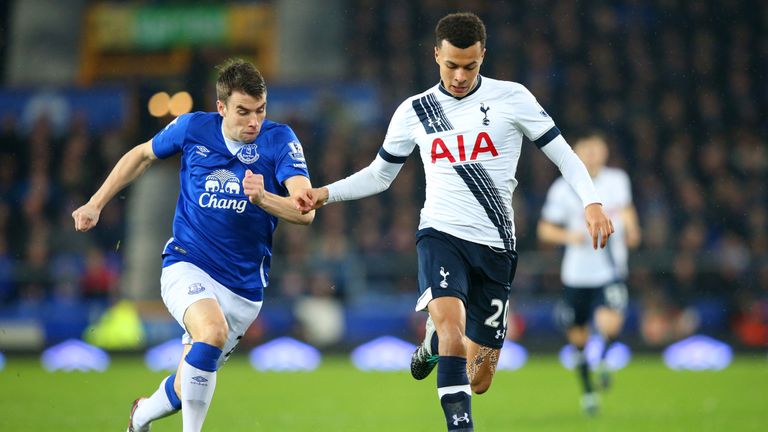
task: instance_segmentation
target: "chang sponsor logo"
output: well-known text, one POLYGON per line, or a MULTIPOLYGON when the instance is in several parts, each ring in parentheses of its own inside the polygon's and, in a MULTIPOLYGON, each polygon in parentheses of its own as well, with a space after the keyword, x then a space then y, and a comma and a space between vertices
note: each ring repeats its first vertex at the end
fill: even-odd
POLYGON ((248 200, 243 197, 237 198, 231 197, 226 195, 239 195, 241 191, 241 186, 240 181, 235 174, 228 170, 222 169, 213 172, 205 177, 204 188, 205 192, 200 195, 198 199, 198 203, 202 208, 230 209, 240 213, 244 213, 248 200))

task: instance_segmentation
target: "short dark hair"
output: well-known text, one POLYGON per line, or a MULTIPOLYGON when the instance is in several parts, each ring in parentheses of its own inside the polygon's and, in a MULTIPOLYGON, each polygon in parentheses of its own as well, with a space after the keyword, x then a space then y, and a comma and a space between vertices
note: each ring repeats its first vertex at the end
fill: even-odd
POLYGON ((262 98, 266 92, 266 83, 260 71, 251 63, 241 59, 230 59, 215 68, 219 71, 219 73, 216 84, 217 98, 226 104, 229 97, 235 91, 239 91, 256 98, 262 98))
POLYGON ((453 45, 462 49, 470 47, 479 41, 484 49, 486 42, 486 31, 485 26, 481 19, 474 13, 455 13, 447 15, 440 20, 435 28, 436 46, 440 47, 443 40, 446 40, 453 45))

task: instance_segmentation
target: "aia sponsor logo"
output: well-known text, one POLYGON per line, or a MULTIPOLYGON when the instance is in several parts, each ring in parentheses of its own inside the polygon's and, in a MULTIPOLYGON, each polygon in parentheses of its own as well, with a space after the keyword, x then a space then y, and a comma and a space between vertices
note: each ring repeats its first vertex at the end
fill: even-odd
POLYGON ((498 152, 488 133, 484 132, 480 132, 476 137, 472 146, 471 152, 467 158, 467 148, 465 145, 465 136, 460 134, 454 137, 456 141, 456 150, 453 154, 443 138, 435 138, 432 143, 431 152, 431 160, 433 164, 439 159, 446 159, 451 163, 470 161, 477 160, 479 155, 483 153, 489 153, 494 157, 498 156, 498 152))

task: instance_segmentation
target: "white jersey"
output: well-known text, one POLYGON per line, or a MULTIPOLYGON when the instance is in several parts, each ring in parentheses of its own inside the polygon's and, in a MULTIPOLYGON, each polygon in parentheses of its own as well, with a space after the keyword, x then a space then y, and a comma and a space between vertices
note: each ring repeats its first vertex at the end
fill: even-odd
POLYGON ((542 213, 542 220, 563 226, 570 231, 583 231, 585 235, 584 241, 577 245, 566 245, 562 264, 561 277, 564 285, 572 287, 598 287, 626 278, 627 272, 628 249, 626 244, 625 229, 620 213, 633 203, 629 176, 621 169, 605 167, 592 179, 599 195, 602 199, 603 209, 612 220, 615 232, 611 237, 605 250, 595 250, 592 246, 592 239, 587 230, 584 221, 584 209, 578 196, 563 178, 558 178, 549 189, 542 213))
POLYGON ((541 147, 560 134, 553 121, 527 89, 521 84, 478 76, 478 84, 470 94, 461 98, 454 97, 439 84, 420 94, 410 97, 399 106, 391 120, 380 156, 392 163, 408 156, 417 144, 424 166, 426 181, 426 199, 421 213, 419 229, 430 227, 465 240, 510 250, 514 249, 515 235, 512 195, 517 185, 515 175, 524 135, 541 147))

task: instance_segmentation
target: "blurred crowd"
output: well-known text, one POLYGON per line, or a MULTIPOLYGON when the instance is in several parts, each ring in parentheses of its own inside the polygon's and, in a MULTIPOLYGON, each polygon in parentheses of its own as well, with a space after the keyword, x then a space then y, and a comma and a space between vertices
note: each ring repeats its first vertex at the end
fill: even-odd
MULTIPOLYGON (((379 90, 383 116, 376 124, 356 124, 342 106, 331 103, 319 118, 307 119, 299 113, 276 120, 291 124, 304 146, 314 185, 324 185, 370 164, 382 142, 390 116, 400 101, 437 83, 438 75, 433 56, 433 27, 444 13, 472 9, 487 23, 488 41, 482 75, 524 83, 553 117, 567 140, 586 129, 602 129, 610 139, 612 164, 630 172, 644 240, 632 256, 629 285, 633 302, 642 314, 639 327, 647 341, 657 344, 695 330, 702 317, 722 317, 744 343, 768 344, 768 92, 763 81, 768 70, 768 7, 760 1, 735 2, 666 0, 611 2, 600 1, 532 0, 514 2, 409 0, 367 0, 350 2, 347 9, 347 80, 373 83, 379 90)), ((120 198, 107 206, 94 233, 86 236, 73 233, 70 212, 91 194, 128 145, 118 132, 92 137, 82 119, 76 119, 63 131, 56 131, 43 116, 25 131, 14 118, 3 119, 0 146, 0 305, 14 305, 18 314, 44 302, 83 299, 106 303, 117 297, 122 264, 120 241, 125 240, 124 201, 120 198)), ((372 198, 322 208, 312 227, 279 226, 277 237, 270 300, 348 303, 386 298, 416 299, 415 233, 425 188, 419 155, 413 153, 389 191, 372 198)), ((521 263, 512 293, 519 313, 531 299, 558 297, 558 251, 538 244, 534 229, 549 185, 559 173, 532 143, 524 145, 514 206, 521 263)))

